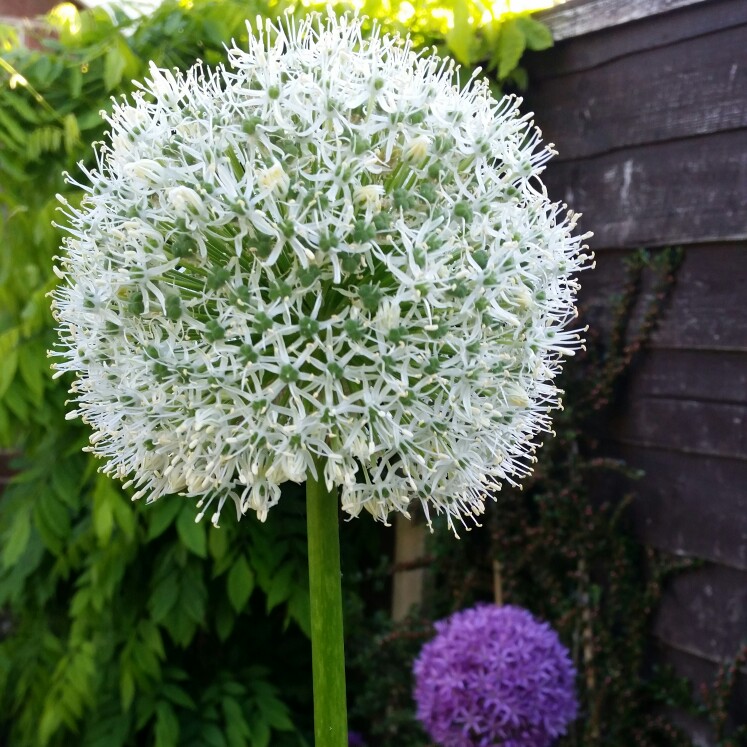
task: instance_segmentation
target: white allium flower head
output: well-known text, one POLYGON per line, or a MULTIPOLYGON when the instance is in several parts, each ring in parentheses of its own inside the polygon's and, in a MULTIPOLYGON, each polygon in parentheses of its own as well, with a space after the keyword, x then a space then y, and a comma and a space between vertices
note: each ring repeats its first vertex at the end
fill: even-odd
POLYGON ((514 99, 493 100, 486 82, 474 79, 460 88, 453 63, 413 52, 410 44, 374 30, 364 38, 361 19, 313 16, 301 22, 258 22, 246 50, 231 48, 228 66, 211 72, 199 64, 185 74, 155 68, 131 99, 114 104, 109 144, 100 144, 81 207, 66 206, 69 233, 57 271, 63 281, 52 295, 61 341, 57 372, 76 372, 74 412, 93 428, 90 450, 104 459, 103 471, 132 482, 149 501, 173 492, 199 498, 200 518, 209 508, 215 524, 228 497, 241 514, 254 509, 262 520, 279 498, 283 481, 303 481, 323 457, 326 485, 339 487, 342 508, 353 517, 365 509, 381 520, 419 500, 427 514, 446 512, 449 524, 481 514, 486 496, 505 482, 514 484, 530 471, 537 433, 549 429, 549 413, 560 404, 554 383, 562 356, 581 346, 578 334, 565 328, 574 315, 575 273, 591 262, 564 207, 550 201, 538 176, 551 153, 514 99))

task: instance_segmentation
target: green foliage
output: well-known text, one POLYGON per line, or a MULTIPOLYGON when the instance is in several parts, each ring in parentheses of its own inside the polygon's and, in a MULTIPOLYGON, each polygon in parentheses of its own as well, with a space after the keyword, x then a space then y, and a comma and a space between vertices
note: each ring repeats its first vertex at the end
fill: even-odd
POLYGON ((194 503, 174 498, 148 507, 132 504, 120 485, 97 473, 93 459, 81 451, 87 440, 85 429, 64 419, 67 380, 52 381, 46 350, 52 347, 52 321, 46 296, 55 281, 51 268, 61 237, 54 225, 58 191, 74 204, 82 195, 61 179, 65 168, 82 177, 74 164, 91 157, 89 143, 104 134, 100 111, 111 106, 110 95, 128 90, 132 78, 142 76, 151 57, 160 65, 186 67, 199 57, 215 63, 224 57, 223 41, 245 35, 244 18, 270 11, 262 4, 202 1, 191 11, 172 1, 140 23, 113 19, 100 11, 52 16, 59 32, 37 52, 9 45, 6 33, 0 92, 1 253, 0 260, 0 444, 15 452, 14 475, 0 502, 0 603, 9 633, 0 643, 0 740, 12 747, 68 745, 111 747, 136 744, 250 747, 305 745, 310 694, 306 681, 308 665, 308 599, 302 490, 287 491, 281 506, 264 526, 252 518, 217 529, 194 523, 194 503))
MULTIPOLYGON (((520 13, 496 13, 493 5, 475 0, 365 0, 359 12, 379 21, 386 30, 410 35, 416 48, 434 48, 439 54, 451 56, 468 70, 480 65, 499 84, 507 83, 522 89, 527 86, 527 73, 518 65, 525 50, 539 51, 552 47, 553 41, 549 29, 526 12, 520 13)), ((350 4, 343 2, 334 4, 337 10, 346 10, 350 4)), ((323 10, 327 3, 317 2, 312 6, 323 10)), ((312 7, 307 3, 303 3, 302 8, 312 7)))

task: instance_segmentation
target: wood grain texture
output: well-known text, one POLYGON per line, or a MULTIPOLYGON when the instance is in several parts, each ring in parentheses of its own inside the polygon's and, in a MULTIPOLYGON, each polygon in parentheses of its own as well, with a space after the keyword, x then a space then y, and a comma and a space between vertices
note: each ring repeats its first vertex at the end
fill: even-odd
MULTIPOLYGON (((670 299, 651 342, 652 347, 682 350, 747 353, 747 314, 745 310, 744 291, 747 286, 747 244, 742 242, 686 246, 670 299)), ((605 251, 597 252, 597 267, 581 276, 580 306, 583 321, 591 325, 590 333, 604 336, 609 329, 616 297, 622 292, 626 280, 625 259, 631 255, 628 251, 605 251)), ((644 278, 643 293, 630 320, 630 330, 636 330, 649 302, 651 288, 656 279, 649 271, 644 278)), ((735 388, 740 386, 736 371, 732 371, 735 388)))
POLYGON ((743 460, 690 455, 632 445, 610 444, 609 453, 626 461, 631 466, 644 471, 643 478, 636 480, 613 479, 613 484, 600 485, 600 489, 620 494, 630 491, 636 496, 631 508, 637 535, 641 540, 661 550, 680 556, 694 556, 747 572, 747 462, 743 460))
POLYGON ((704 0, 627 0, 623 2, 616 0, 572 0, 541 13, 541 19, 550 26, 556 40, 577 36, 613 26, 630 22, 697 3, 704 0))
POLYGON ((652 247, 722 240, 747 240, 747 128, 694 138, 634 147, 573 162, 551 162, 543 179, 552 198, 566 202, 574 211, 584 213, 580 226, 595 233, 589 244, 595 249, 647 246, 652 247))
POLYGON ((646 352, 634 372, 628 391, 629 398, 658 397, 747 405, 747 353, 720 351, 653 349, 646 352))
POLYGON ((537 121, 546 139, 559 145, 559 162, 596 155, 631 146, 705 134, 747 126, 747 61, 744 51, 747 47, 747 24, 664 47, 659 47, 617 59, 605 65, 565 76, 562 80, 536 81, 524 104, 537 113, 537 121))
POLYGON ((722 404, 692 400, 678 400, 655 398, 628 400, 621 414, 610 426, 610 437, 617 442, 655 449, 664 449, 690 455, 710 456, 747 461, 747 405, 722 404))
POLYGON ((538 53, 529 53, 522 62, 528 69, 531 81, 530 93, 539 82, 580 70, 587 70, 620 57, 678 42, 747 23, 747 4, 740 0, 709 0, 709 3, 698 3, 682 7, 673 12, 651 16, 639 21, 606 29, 557 43, 553 49, 538 53))
POLYGON ((665 590, 654 627, 655 635, 669 646, 715 662, 734 656, 744 642, 747 634, 744 623, 747 618, 747 572, 705 563, 703 567, 683 572, 675 576, 665 590), (682 625, 682 620, 688 620, 688 625, 682 625))

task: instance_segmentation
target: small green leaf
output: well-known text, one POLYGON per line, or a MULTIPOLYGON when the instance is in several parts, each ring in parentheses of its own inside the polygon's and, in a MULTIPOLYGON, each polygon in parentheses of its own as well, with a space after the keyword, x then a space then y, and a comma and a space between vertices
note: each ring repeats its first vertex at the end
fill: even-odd
POLYGON ((0 398, 6 393, 15 375, 18 362, 18 329, 9 329, 0 335, 0 398))
POLYGON ((497 63, 498 73, 499 79, 506 78, 511 71, 516 68, 525 49, 526 41, 524 34, 515 19, 510 19, 505 22, 501 28, 496 54, 493 59, 494 64, 497 63))
POLYGON ((226 739, 220 729, 213 724, 208 723, 203 726, 201 734, 201 740, 205 747, 227 747, 226 739))
POLYGON ((123 710, 127 711, 130 707, 133 701, 135 693, 135 685, 134 678, 128 666, 120 665, 120 696, 123 710))
POLYGON ((182 503, 177 499, 172 497, 168 497, 158 501, 153 505, 147 508, 145 515, 149 520, 149 524, 147 538, 150 541, 158 537, 170 526, 182 507, 182 503))
POLYGON ((126 65, 126 60, 118 46, 110 46, 106 52, 104 62, 104 84, 107 92, 112 90, 121 82, 126 65))
POLYGON ((66 152, 70 153, 74 152, 75 148, 80 141, 80 131, 77 119, 74 113, 68 113, 63 120, 63 131, 64 143, 66 152))
POLYGON ((27 504, 16 510, 9 528, 6 534, 7 540, 3 549, 3 566, 7 568, 14 564, 21 556, 25 550, 29 540, 31 527, 30 518, 30 504, 27 504))
POLYGON ((220 560, 225 557, 228 547, 228 540, 226 530, 211 529, 208 533, 208 544, 211 556, 216 560, 220 560))
POLYGON ((245 557, 242 555, 233 565, 230 570, 227 577, 227 590, 229 599, 236 612, 241 612, 244 608, 252 593, 254 586, 254 574, 245 557))
POLYGON ((539 51, 552 47, 554 42, 550 29, 544 24, 529 16, 520 16, 516 21, 524 35, 526 40, 526 45, 530 50, 539 51))
POLYGON ((160 701, 156 707, 155 742, 155 747, 177 747, 179 740, 179 721, 171 705, 165 701, 160 701))
POLYGON ((219 603, 215 616, 215 627, 219 640, 223 642, 227 640, 233 630, 236 619, 236 616, 229 603, 222 599, 219 603))
POLYGON ((266 721, 257 718, 252 725, 252 732, 251 743, 252 747, 268 747, 270 743, 271 731, 269 726, 266 721))
POLYGON ((181 706, 190 710, 197 710, 197 705, 188 693, 181 687, 172 683, 166 683, 161 685, 160 686, 160 692, 174 704, 181 706))
POLYGON ((196 513, 193 505, 189 504, 185 504, 182 510, 177 517, 176 526, 178 534, 183 544, 192 552, 196 555, 202 558, 207 557, 207 541, 205 529, 205 525, 201 522, 195 522, 196 513))
POLYGON ((93 493, 93 520, 94 530, 100 545, 106 545, 110 539, 114 524, 114 513, 112 496, 113 488, 110 479, 104 476, 97 477, 93 493))
POLYGON ((177 601, 179 596, 179 579, 175 571, 170 576, 166 577, 162 583, 158 584, 151 594, 149 602, 149 611, 153 621, 157 623, 161 622, 166 618, 173 608, 177 601))
POLYGON ((469 65, 473 63, 472 56, 472 47, 475 36, 473 26, 470 22, 470 16, 468 7, 466 2, 455 2, 453 12, 453 25, 446 35, 446 40, 449 51, 456 60, 462 64, 469 65))
POLYGON ((267 598, 267 611, 270 612, 279 604, 287 600, 292 590, 292 575, 295 568, 291 565, 284 565, 279 571, 272 580, 267 598))

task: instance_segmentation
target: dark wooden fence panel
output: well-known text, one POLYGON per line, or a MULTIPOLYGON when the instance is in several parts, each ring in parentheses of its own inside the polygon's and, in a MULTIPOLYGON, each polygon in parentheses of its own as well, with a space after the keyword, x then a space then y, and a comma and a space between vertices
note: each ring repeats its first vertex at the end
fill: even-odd
POLYGON ((738 649, 744 638, 744 621, 747 617, 747 572, 708 563, 702 567, 679 574, 666 591, 666 602, 662 606, 655 625, 655 633, 672 646, 680 650, 713 662, 717 662, 732 655, 738 649), (689 624, 685 626, 680 622, 686 618, 689 624))
POLYGON ((727 459, 741 459, 747 451, 747 408, 742 404, 726 404, 688 400, 653 398, 647 397, 638 399, 630 399, 621 415, 612 422, 609 432, 613 439, 621 443, 656 449, 668 449, 682 454, 721 457, 727 459))
POLYGON ((538 84, 532 92, 532 104, 554 123, 545 134, 551 140, 564 143, 558 160, 571 160, 605 153, 625 147, 705 134, 747 126, 747 65, 740 65, 735 61, 744 53, 745 33, 742 27, 725 29, 716 33, 685 40, 671 46, 659 47, 634 55, 623 56, 592 69, 569 74, 564 78, 562 90, 552 81, 538 84), (590 90, 594 91, 595 96, 586 98, 586 105, 567 116, 567 97, 577 100, 590 90), (649 72, 641 76, 642 68, 649 72))
MULTIPOLYGON (((596 232, 590 244, 597 254, 597 270, 582 278, 581 308, 583 317, 602 338, 610 326, 614 304, 626 282, 625 263, 632 249, 683 246, 683 260, 648 352, 634 368, 601 440, 609 453, 645 470, 645 477, 631 485, 639 497, 634 503, 635 529, 644 542, 677 555, 702 559, 706 565, 679 576, 667 589, 652 634, 664 658, 696 683, 712 680, 718 662, 733 656, 747 636, 747 243, 747 4, 742 0, 709 0, 567 39, 529 63, 532 84, 524 105, 560 154, 548 167, 546 182, 551 195, 583 214, 581 228, 596 232)), ((641 297, 629 320, 629 334, 635 334, 656 284, 654 273, 644 274, 641 297)), ((713 744, 713 736, 695 719, 686 722, 698 744, 713 744)), ((747 722, 747 696, 734 704, 734 722, 747 722)), ((747 675, 739 682, 741 696, 747 694, 747 675)))
POLYGON ((666 449, 655 449, 638 445, 609 444, 610 452, 644 471, 644 477, 625 485, 626 489, 634 491, 638 499, 632 504, 638 534, 645 541, 655 547, 680 556, 694 556, 747 572, 747 460, 684 454, 666 449))
MULTIPOLYGON (((660 321, 652 342, 654 347, 693 351, 747 352, 747 307, 745 303, 745 291, 747 287, 747 243, 735 242, 727 244, 712 244, 700 246, 687 246, 666 311, 660 321)), ((625 261, 630 253, 623 251, 597 250, 597 268, 582 278, 581 304, 587 318, 594 327, 603 329, 608 326, 614 298, 621 292, 626 274, 625 261)), ((631 325, 634 329, 647 304, 648 295, 643 293, 631 325)), ((655 279, 649 274, 644 280, 645 291, 650 291, 655 279)))
MULTIPOLYGON (((547 184, 552 193, 585 215, 582 226, 595 234, 593 245, 598 249, 692 243, 747 238, 747 130, 739 129, 711 135, 636 146, 581 160, 557 162, 548 168, 547 184)), ((562 142, 546 124, 539 110, 536 117, 547 137, 557 143, 562 153, 562 142)), ((747 26, 744 39, 747 46, 747 26)))
POLYGON ((628 395, 634 399, 642 397, 656 397, 677 398, 707 402, 738 403, 747 404, 747 352, 731 352, 704 350, 650 349, 640 363, 630 384, 628 395))
MULTIPOLYGON (((747 3, 730 0, 711 0, 706 8, 705 3, 695 3, 676 12, 651 15, 642 22, 611 26, 599 32, 585 35, 582 43, 576 43, 578 39, 558 46, 551 54, 539 56, 531 63, 535 78, 532 88, 533 94, 538 80, 541 86, 546 79, 567 74, 579 70, 588 70, 614 59, 708 34, 747 23, 747 3)), ((568 29, 562 30, 552 21, 554 16, 567 10, 573 2, 568 3, 544 14, 546 22, 553 24, 555 34, 579 36, 568 29)), ((613 0, 617 6, 625 5, 617 0, 613 0)), ((647 0, 650 6, 656 0, 647 0)), ((586 12, 584 8, 579 8, 580 13, 586 12)))

